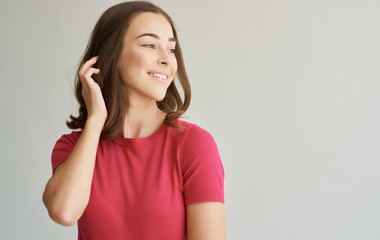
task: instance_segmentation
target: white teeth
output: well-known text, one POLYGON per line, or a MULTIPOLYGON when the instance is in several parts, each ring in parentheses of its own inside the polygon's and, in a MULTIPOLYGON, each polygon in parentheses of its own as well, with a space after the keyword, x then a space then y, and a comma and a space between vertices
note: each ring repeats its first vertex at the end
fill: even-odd
POLYGON ((158 77, 162 79, 167 79, 167 76, 157 73, 150 73, 150 75, 154 77, 158 77))

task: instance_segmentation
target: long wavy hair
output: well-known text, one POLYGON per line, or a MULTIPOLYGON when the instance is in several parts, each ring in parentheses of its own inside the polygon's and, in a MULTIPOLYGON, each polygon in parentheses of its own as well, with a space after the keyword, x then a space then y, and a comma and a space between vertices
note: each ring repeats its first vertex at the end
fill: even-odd
POLYGON ((176 76, 183 89, 184 101, 181 97, 173 80, 169 86, 163 100, 155 102, 159 109, 167 114, 163 124, 179 129, 183 126, 172 121, 182 116, 189 107, 191 97, 191 90, 185 68, 182 54, 176 30, 173 22, 167 13, 160 8, 149 2, 141 1, 135 1, 133 2, 126 2, 115 5, 106 10, 99 19, 94 28, 82 59, 78 66, 75 79, 75 92, 76 98, 79 104, 79 116, 70 115, 70 120, 66 120, 66 125, 71 129, 83 129, 87 118, 87 110, 85 102, 81 93, 82 89, 82 85, 78 73, 84 63, 94 56, 99 56, 98 61, 93 67, 101 69, 100 73, 92 76, 95 82, 100 86, 107 109, 108 115, 101 134, 100 139, 105 140, 111 139, 118 135, 122 130, 127 106, 126 96, 122 91, 122 86, 118 71, 117 65, 120 54, 122 50, 124 36, 133 17, 140 13, 149 12, 160 14, 165 17, 170 24, 175 38, 177 41, 175 55, 178 67, 176 76))

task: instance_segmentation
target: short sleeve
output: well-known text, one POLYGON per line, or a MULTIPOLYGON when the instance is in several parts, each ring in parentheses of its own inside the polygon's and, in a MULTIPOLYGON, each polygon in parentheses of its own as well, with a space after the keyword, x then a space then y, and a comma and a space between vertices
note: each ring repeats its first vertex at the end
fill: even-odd
POLYGON ((66 161, 69 156, 71 153, 81 133, 82 132, 76 132, 74 131, 70 134, 65 134, 60 137, 55 144, 54 149, 53 147, 51 158, 52 168, 53 174, 54 174, 56 167, 66 161))
POLYGON ((183 137, 180 152, 180 157, 183 180, 185 204, 186 205, 193 203, 211 201, 224 203, 224 169, 216 143, 211 134, 197 125, 193 123, 186 131, 183 137))

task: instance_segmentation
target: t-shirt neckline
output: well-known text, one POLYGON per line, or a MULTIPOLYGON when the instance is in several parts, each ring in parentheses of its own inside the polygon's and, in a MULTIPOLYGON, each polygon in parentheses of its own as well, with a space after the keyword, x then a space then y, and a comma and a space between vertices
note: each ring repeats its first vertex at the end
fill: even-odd
POLYGON ((117 136, 110 141, 112 141, 118 144, 126 146, 133 146, 146 144, 151 142, 164 132, 164 131, 166 128, 166 126, 164 122, 163 122, 159 128, 152 134, 146 137, 140 138, 126 138, 121 136, 117 136))

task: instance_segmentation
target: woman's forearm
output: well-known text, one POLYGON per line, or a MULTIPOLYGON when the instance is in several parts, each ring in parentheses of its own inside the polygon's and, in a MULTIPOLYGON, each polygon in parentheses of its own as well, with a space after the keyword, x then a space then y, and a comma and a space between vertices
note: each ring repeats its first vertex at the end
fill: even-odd
POLYGON ((65 226, 70 226, 76 223, 76 222, 81 216, 88 203, 90 195, 93 174, 96 156, 100 135, 104 122, 93 119, 88 119, 81 135, 73 150, 65 162, 58 166, 54 174, 47 183, 43 197, 44 203, 48 210, 50 217, 56 222, 65 226))

